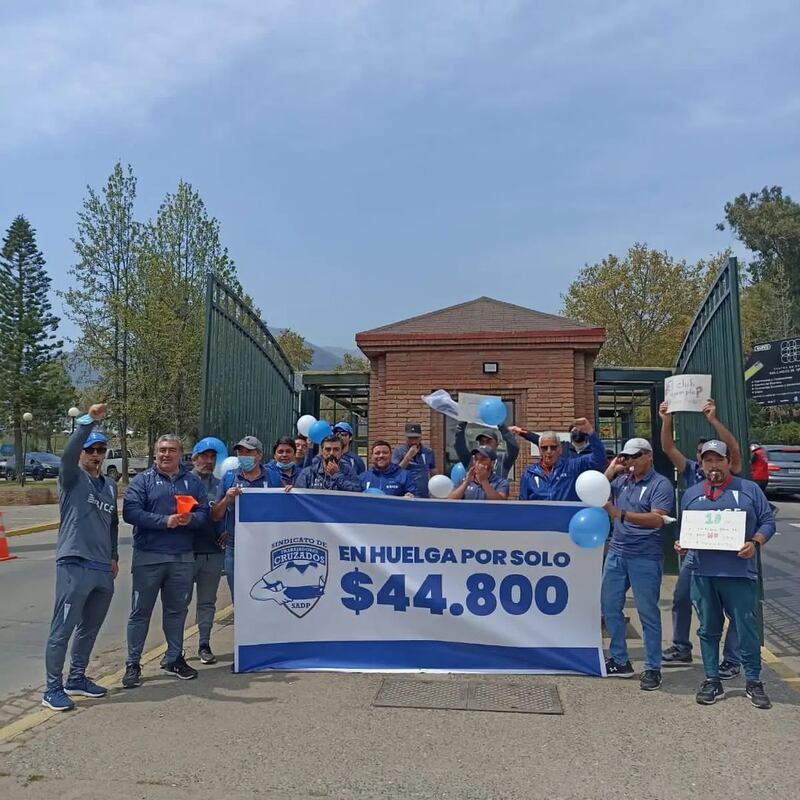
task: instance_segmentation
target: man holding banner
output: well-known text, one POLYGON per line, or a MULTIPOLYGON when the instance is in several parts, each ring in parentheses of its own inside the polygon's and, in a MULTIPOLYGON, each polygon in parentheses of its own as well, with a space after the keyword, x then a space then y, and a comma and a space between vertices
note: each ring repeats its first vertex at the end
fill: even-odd
POLYGON ((363 491, 381 493, 391 496, 403 496, 411 498, 418 496, 419 492, 416 482, 409 472, 392 463, 391 458, 392 449, 390 443, 384 440, 376 440, 372 446, 372 465, 364 472, 359 477, 363 491))
POLYGON ((764 494, 755 483, 732 475, 729 452, 724 442, 712 439, 703 446, 700 457, 706 480, 689 488, 684 494, 681 539, 683 545, 692 544, 693 527, 699 524, 707 529, 721 523, 723 515, 708 512, 736 511, 730 522, 738 528, 739 538, 731 549, 717 549, 720 531, 710 530, 709 542, 699 541, 704 546, 689 548, 685 566, 691 573, 691 595, 700 623, 699 633, 704 669, 706 677, 696 695, 698 704, 711 704, 725 696, 719 673, 719 645, 726 612, 731 617, 738 633, 746 680, 746 694, 756 708, 767 709, 772 706, 760 680, 761 662, 757 607, 758 603, 756 545, 763 546, 775 533, 774 515, 764 494), (693 512, 701 512, 699 521, 689 516, 693 512))

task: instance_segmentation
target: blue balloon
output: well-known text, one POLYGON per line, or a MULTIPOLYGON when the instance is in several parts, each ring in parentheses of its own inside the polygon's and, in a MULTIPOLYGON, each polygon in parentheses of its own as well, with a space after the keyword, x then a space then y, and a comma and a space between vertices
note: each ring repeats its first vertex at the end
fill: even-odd
POLYGON ((500 398, 494 397, 489 397, 481 402, 479 408, 479 416, 483 423, 489 426, 498 426, 504 422, 507 414, 505 406, 500 398))
POLYGON ((581 509, 571 519, 569 525, 569 533, 572 540, 577 546, 584 548, 594 548, 602 546, 608 537, 610 526, 609 516, 604 509, 593 507, 581 509))
POLYGON ((466 469, 461 462, 455 464, 452 468, 450 473, 450 477, 454 484, 454 485, 458 485, 463 481, 466 476, 466 469))
POLYGON ((327 420, 319 420, 313 424, 309 430, 308 437, 313 443, 318 445, 326 438, 332 435, 333 431, 332 427, 327 420))
POLYGON ((370 487, 365 490, 364 494, 381 495, 385 495, 385 492, 381 489, 377 487, 370 487))

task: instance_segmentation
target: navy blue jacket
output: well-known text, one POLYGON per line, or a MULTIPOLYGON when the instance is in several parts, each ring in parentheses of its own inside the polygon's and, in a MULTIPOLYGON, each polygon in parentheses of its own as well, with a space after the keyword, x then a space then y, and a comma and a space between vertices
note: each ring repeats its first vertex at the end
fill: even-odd
MULTIPOLYGON (((499 454, 493 463, 492 472, 499 478, 507 478, 519 454, 519 447, 516 438, 505 425, 500 425, 498 429, 506 445, 506 454, 499 454)), ((466 422, 460 421, 456 428, 454 446, 457 456, 467 471, 471 467, 472 456, 471 451, 467 444, 466 437, 466 422)))
POLYGON ((351 450, 348 450, 342 453, 342 461, 346 461, 350 466, 352 470, 356 475, 360 475, 366 471, 366 466, 361 457, 351 450))
POLYGON ((154 466, 134 477, 125 494, 123 506, 123 519, 134 526, 133 531, 134 547, 144 551, 177 554, 193 551, 195 532, 205 528, 209 515, 209 505, 206 489, 198 477, 182 468, 174 478, 167 477, 154 466), (191 515, 191 522, 187 525, 171 529, 167 527, 167 518, 176 512, 176 495, 188 495, 194 497, 198 503, 191 515))
POLYGON ((295 483, 296 488, 308 488, 360 492, 361 486, 358 476, 352 471, 349 465, 343 461, 339 461, 339 472, 332 476, 326 474, 321 456, 316 456, 313 460, 311 465, 302 470, 295 483))
POLYGON ((419 490, 416 481, 407 470, 402 469, 396 464, 391 464, 383 471, 378 470, 373 466, 360 475, 361 486, 364 491, 368 489, 379 489, 387 495, 396 496, 402 496, 408 493, 419 497, 419 490))
POLYGON ((294 485, 302 469, 295 464, 292 465, 291 469, 285 471, 279 468, 274 459, 266 463, 265 467, 268 477, 268 481, 266 485, 270 488, 284 488, 288 485, 294 485))

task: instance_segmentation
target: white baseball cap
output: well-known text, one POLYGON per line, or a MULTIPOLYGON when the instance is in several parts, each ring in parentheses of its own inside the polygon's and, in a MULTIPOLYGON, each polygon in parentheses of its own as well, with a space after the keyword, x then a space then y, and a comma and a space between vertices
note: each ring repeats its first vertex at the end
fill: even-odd
POLYGON ((628 440, 619 455, 626 455, 631 456, 636 455, 642 452, 652 452, 652 447, 648 440, 640 437, 636 437, 628 440))

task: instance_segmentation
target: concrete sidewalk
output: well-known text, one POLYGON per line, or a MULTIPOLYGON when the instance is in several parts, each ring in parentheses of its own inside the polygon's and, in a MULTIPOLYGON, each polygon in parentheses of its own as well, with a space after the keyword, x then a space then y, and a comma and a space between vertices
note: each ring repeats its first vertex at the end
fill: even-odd
POLYGON ((60 514, 58 504, 44 504, 42 505, 18 505, 0 506, 0 511, 6 531, 13 534, 13 531, 52 522, 57 527, 60 514))
MULTIPOLYGON (((145 669, 143 687, 130 691, 115 690, 107 700, 82 702, 76 711, 63 714, 1 747, 0 794, 4 800, 90 798, 181 800, 188 798, 342 798, 450 798, 461 800, 552 798, 726 798, 741 796, 797 798, 800 781, 800 696, 766 669, 764 677, 775 708, 759 712, 745 699, 743 679, 727 683, 727 699, 710 708, 696 705, 693 695, 702 677, 699 665, 665 670, 662 691, 644 693, 637 681, 563 676, 490 676, 489 681, 558 685, 564 716, 505 713, 381 708, 370 705, 383 679, 380 675, 316 673, 230 674, 234 626, 223 622, 212 639, 222 663, 201 669, 197 681, 182 682, 160 674, 156 658, 145 669)), ((641 640, 632 639, 632 658, 641 666, 641 640)), ((661 608, 668 612, 670 585, 666 581, 661 608)), ((632 610, 631 636, 638 637, 638 620, 632 610)), ((195 654, 197 642, 186 641, 187 654, 195 654)), ((441 681, 454 676, 427 676, 441 681)))

